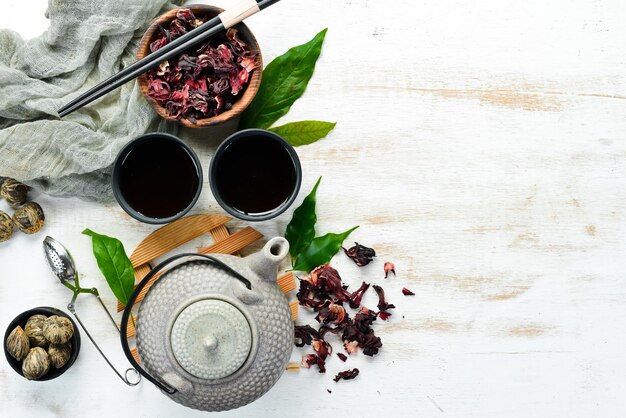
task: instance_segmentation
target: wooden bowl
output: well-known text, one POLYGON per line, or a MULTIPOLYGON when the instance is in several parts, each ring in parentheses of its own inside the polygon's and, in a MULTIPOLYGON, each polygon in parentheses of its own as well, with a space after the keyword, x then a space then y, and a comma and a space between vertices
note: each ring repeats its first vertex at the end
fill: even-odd
MULTIPOLYGON (((250 78, 243 93, 230 109, 214 117, 198 119, 195 124, 186 119, 177 119, 169 115, 166 109, 157 103, 157 101, 148 95, 148 81, 145 73, 138 78, 140 91, 159 116, 167 120, 174 121, 186 127, 195 128, 214 126, 230 120, 240 115, 252 101, 258 90, 261 82, 263 62, 260 50, 257 40, 245 24, 241 23, 235 26, 238 31, 240 39, 246 43, 250 48, 258 53, 259 67, 250 72, 250 78)), ((150 43, 154 41, 159 34, 159 26, 163 26, 175 19, 178 8, 171 10, 157 18, 149 27, 141 39, 136 56, 138 60, 150 54, 150 43)), ((195 16, 209 19, 218 15, 223 9, 208 5, 190 5, 185 7, 192 10, 195 16)))

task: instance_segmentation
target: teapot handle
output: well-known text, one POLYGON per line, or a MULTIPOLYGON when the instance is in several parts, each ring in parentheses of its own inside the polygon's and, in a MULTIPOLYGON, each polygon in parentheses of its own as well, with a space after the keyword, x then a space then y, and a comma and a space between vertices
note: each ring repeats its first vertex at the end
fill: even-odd
MULTIPOLYGON (((178 391, 161 382, 149 374, 146 370, 141 367, 132 354, 128 344, 127 329, 129 317, 132 309, 138 296, 154 276, 162 270, 168 265, 175 261, 185 257, 199 257, 207 260, 217 268, 224 271, 243 283, 250 290, 252 289, 251 282, 233 269, 221 261, 211 256, 203 254, 185 253, 171 257, 160 263, 151 270, 141 281, 136 287, 124 309, 121 320, 120 329, 121 344, 124 352, 128 360, 137 371, 148 380, 160 389, 169 394, 173 394, 178 391)), ((157 280, 162 279, 161 275, 157 280)))

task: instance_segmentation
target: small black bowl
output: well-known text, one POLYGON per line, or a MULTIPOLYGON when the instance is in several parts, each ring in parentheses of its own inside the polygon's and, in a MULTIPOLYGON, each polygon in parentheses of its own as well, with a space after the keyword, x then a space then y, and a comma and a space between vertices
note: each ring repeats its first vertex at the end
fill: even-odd
MULTIPOLYGON (((214 198, 226 212, 240 219, 248 221, 263 221, 274 218, 283 213, 293 203, 297 196, 301 185, 302 177, 302 167, 298 156, 293 146, 282 137, 274 132, 262 129, 247 129, 235 133, 230 136, 219 145, 211 161, 209 172, 209 181, 214 198), (221 191, 218 177, 230 178, 233 173, 226 175, 221 170, 229 171, 228 167, 233 167, 235 171, 243 173, 247 165, 260 163, 270 165, 263 159, 268 157, 262 153, 269 148, 275 149, 284 154, 282 163, 289 167, 289 177, 293 177, 293 181, 285 191, 283 200, 275 206, 260 212, 246 212, 227 202, 221 191), (247 150, 246 161, 240 159, 230 165, 222 161, 231 159, 227 151, 232 146, 239 146, 243 143, 247 150), (265 142, 266 148, 260 148, 259 139, 265 142), (249 151, 254 148, 255 152, 249 151)), ((241 196, 254 196, 263 195, 264 193, 255 193, 261 188, 248 187, 249 194, 244 194, 245 187, 240 183, 236 183, 227 193, 233 190, 241 196)), ((257 176, 261 177, 265 169, 258 168, 257 172, 243 180, 242 183, 257 176)), ((286 178, 274 173, 273 178, 277 179, 286 178)), ((221 189, 227 189, 223 184, 221 189)))
MULTIPOLYGON (((142 222, 149 224, 166 224, 182 217, 189 212, 196 203, 200 195, 202 189, 203 179, 202 167, 199 159, 193 149, 176 136, 170 134, 157 132, 142 135, 132 140, 122 148, 115 160, 113 168, 112 179, 112 188, 116 199, 119 205, 132 217, 142 222), (193 196, 188 205, 170 216, 164 217, 153 217, 145 215, 131 205, 127 198, 123 194, 121 183, 123 180, 122 167, 125 161, 132 151, 139 147, 144 151, 147 151, 145 146, 151 142, 157 146, 159 142, 172 143, 180 147, 186 155, 183 159, 189 158, 189 160, 194 166, 193 170, 197 179, 197 185, 193 196)), ((147 194, 149 199, 161 200, 159 204, 166 204, 171 197, 171 194, 164 185, 157 180, 150 184, 150 189, 154 189, 154 192, 147 194)), ((149 164, 154 155, 146 155, 143 162, 149 164)), ((157 175, 163 173, 158 171, 157 175)))
POLYGON ((6 342, 9 335, 18 325, 24 328, 29 318, 34 315, 39 314, 44 315, 48 317, 54 315, 65 317, 71 320, 74 329, 74 333, 70 340, 72 348, 72 352, 69 360, 62 368, 56 369, 51 366, 50 370, 46 375, 34 381, 47 381, 58 377, 71 367, 75 361, 79 353, 81 344, 80 334, 76 325, 72 318, 62 311, 52 307, 37 307, 24 312, 17 316, 9 325, 5 333, 3 343, 4 350, 7 361, 16 372, 22 376, 22 362, 14 359, 8 352, 6 346, 6 342))

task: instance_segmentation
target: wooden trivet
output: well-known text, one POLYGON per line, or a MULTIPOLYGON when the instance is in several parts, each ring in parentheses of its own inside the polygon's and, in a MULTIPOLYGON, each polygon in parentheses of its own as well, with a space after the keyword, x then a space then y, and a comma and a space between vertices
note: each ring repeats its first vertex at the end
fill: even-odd
MULTIPOLYGON (((183 244, 207 233, 211 233, 213 244, 198 251, 202 254, 214 253, 229 254, 235 254, 263 237, 263 235, 251 227, 247 227, 238 231, 231 235, 225 224, 233 219, 225 216, 212 214, 202 214, 184 217, 154 231, 143 240, 131 254, 130 259, 134 269, 136 281, 141 281, 151 270, 149 263, 156 258, 164 255, 183 244)), ((289 272, 278 277, 278 285, 285 294, 296 289, 293 273, 289 272)), ((143 299, 151 286, 160 275, 156 274, 138 296, 135 303, 139 304, 143 299)), ((297 320, 298 310, 298 303, 295 301, 290 304, 293 320, 297 320)), ((127 332, 129 338, 135 336, 135 326, 129 321, 127 332)), ((118 301, 117 310, 119 313, 124 309, 124 305, 118 301)), ((136 360, 140 362, 136 349, 132 349, 132 353, 136 360)), ((140 319, 135 316, 135 323, 140 319)))

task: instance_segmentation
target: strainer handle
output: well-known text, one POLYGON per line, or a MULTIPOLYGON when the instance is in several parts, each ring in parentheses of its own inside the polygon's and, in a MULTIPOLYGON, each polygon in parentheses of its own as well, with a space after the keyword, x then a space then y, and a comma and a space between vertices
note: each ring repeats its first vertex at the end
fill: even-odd
MULTIPOLYGON (((207 260, 217 268, 224 271, 243 283, 248 289, 252 289, 250 281, 221 261, 214 257, 205 254, 187 253, 183 253, 174 256, 160 263, 151 270, 140 282, 136 287, 124 309, 122 316, 120 327, 120 335, 122 348, 128 360, 140 374, 160 389, 169 394, 175 394, 177 390, 158 380, 141 367, 132 354, 128 343, 127 330, 130 314, 137 298, 153 277, 171 263, 186 257, 198 257, 207 260)), ((162 279, 163 275, 156 279, 158 280, 162 279)))

